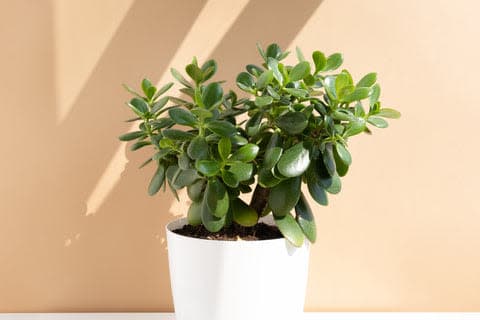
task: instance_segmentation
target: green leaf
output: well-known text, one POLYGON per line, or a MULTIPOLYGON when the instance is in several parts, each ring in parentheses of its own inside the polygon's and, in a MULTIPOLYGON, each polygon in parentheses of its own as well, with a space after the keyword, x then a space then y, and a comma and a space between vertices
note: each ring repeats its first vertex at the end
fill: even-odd
POLYGON ((327 58, 327 59, 325 67, 324 66, 323 71, 326 71, 335 70, 340 67, 343 62, 343 58, 341 54, 339 53, 335 53, 331 55, 327 58))
POLYGON ((239 198, 235 198, 231 203, 234 221, 242 226, 246 227, 250 227, 256 225, 258 221, 258 215, 256 211, 239 198))
POLYGON ((160 163, 157 169, 150 182, 148 189, 148 194, 151 196, 155 195, 159 190, 163 183, 165 178, 165 167, 161 164, 160 163))
POLYGON ((313 199, 318 203, 325 206, 328 205, 328 199, 327 194, 320 181, 320 176, 318 170, 318 160, 315 160, 310 166, 306 174, 308 190, 313 199))
POLYGON ((307 97, 308 93, 308 91, 303 89, 289 88, 284 88, 283 90, 292 95, 298 98, 303 98, 307 97))
POLYGON ((294 207, 298 201, 300 194, 301 181, 301 177, 289 178, 291 179, 284 180, 277 185, 272 188, 271 189, 268 200, 268 203, 274 214, 278 217, 284 216, 288 214, 294 207))
POLYGON ((341 190, 341 181, 339 176, 335 173, 331 178, 331 184, 327 189, 326 187, 326 191, 332 194, 338 194, 341 190))
POLYGON ((296 50, 297 59, 300 61, 304 61, 306 60, 303 54, 303 53, 299 47, 297 45, 296 50))
POLYGON ((243 72, 239 74, 236 79, 236 83, 239 88, 245 91, 250 92, 253 90, 254 83, 254 79, 253 78, 249 73, 243 72))
POLYGON ((165 137, 174 140, 189 140, 194 138, 196 136, 191 133, 180 130, 174 129, 165 129, 161 132, 164 136, 165 137))
POLYGON ((220 157, 224 160, 226 160, 230 154, 232 145, 229 137, 222 137, 219 142, 218 145, 218 150, 220 157))
POLYGON ((230 122, 228 121, 219 120, 215 120, 208 123, 207 126, 209 130, 222 137, 229 137, 235 134, 237 131, 236 127, 230 122))
POLYGON ((268 93, 272 98, 277 100, 281 99, 281 97, 278 92, 274 91, 276 90, 271 87, 272 86, 267 86, 267 89, 268 93))
POLYGON ((194 114, 193 114, 188 110, 180 108, 173 108, 168 111, 169 115, 174 122, 181 125, 185 125, 193 127, 197 124, 197 119, 194 114))
POLYGON ((269 45, 266 50, 266 57, 269 58, 273 58, 278 60, 282 53, 281 48, 275 43, 273 43, 269 45))
POLYGON ((193 159, 205 159, 208 157, 209 149, 208 144, 204 138, 200 136, 196 136, 190 143, 187 149, 187 153, 190 158, 193 159))
POLYGON ((130 141, 141 137, 145 137, 146 135, 146 133, 142 131, 134 131, 136 132, 131 132, 124 134, 120 136, 119 135, 119 140, 124 141, 130 141))
POLYGON ((196 169, 200 172, 206 176, 214 176, 220 171, 221 167, 220 163, 214 160, 197 160, 195 164, 196 169))
POLYGON ((277 118, 276 123, 278 127, 289 134, 294 135, 302 133, 308 125, 308 121, 307 116, 303 113, 298 111, 296 112, 289 112, 277 118))
POLYGON ((202 99, 203 103, 207 109, 211 109, 210 108, 218 105, 221 104, 223 95, 223 90, 220 85, 219 83, 213 82, 215 83, 211 83, 206 86, 202 93, 202 99))
POLYGON ((350 166, 352 161, 352 159, 350 154, 348 150, 342 144, 338 143, 335 146, 335 151, 338 156, 338 157, 345 165, 350 166))
POLYGON ((284 237, 291 243, 296 247, 302 247, 304 240, 304 235, 300 227, 292 215, 288 214, 281 217, 274 216, 275 223, 284 237))
POLYGON ((156 94, 154 98, 154 100, 160 96, 161 95, 168 91, 174 84, 173 82, 170 82, 166 84, 159 89, 156 93, 156 94))
POLYGON ((149 90, 152 86, 152 84, 150 80, 146 78, 142 80, 141 86, 143 91, 148 98, 151 98, 151 95, 150 97, 148 96, 149 90))
POLYGON ((148 112, 148 105, 143 99, 137 98, 133 98, 128 105, 130 106, 130 107, 137 115, 142 116, 148 112))
POLYGON ((314 62, 315 66, 315 74, 316 74, 320 71, 321 71, 325 68, 327 61, 326 57, 325 57, 324 53, 323 53, 319 51, 314 51, 312 54, 312 58, 314 62))
POLYGON ((372 88, 371 90, 370 99, 370 106, 373 107, 374 105, 379 99, 381 91, 379 84, 375 84, 372 88))
POLYGON ((257 77, 262 74, 264 70, 260 67, 252 64, 248 64, 246 67, 247 72, 257 77))
POLYGON ((279 171, 283 176, 288 177, 296 177, 302 175, 307 169, 310 163, 309 151, 304 147, 303 143, 298 143, 284 152, 277 163, 277 167, 279 171))
POLYGON ((389 108, 381 108, 379 112, 375 115, 386 118, 397 119, 401 117, 401 113, 396 110, 389 108))
POLYGON ((231 163, 230 168, 227 170, 234 174, 238 181, 245 181, 251 178, 253 170, 253 165, 250 163, 239 162, 235 162, 231 163))
POLYGON ((354 101, 358 101, 364 99, 368 97, 370 93, 370 89, 361 87, 362 88, 357 88, 351 93, 345 96, 342 100, 345 102, 349 103, 354 101))
POLYGON ((197 171, 193 169, 188 169, 186 170, 180 170, 176 177, 172 183, 175 189, 180 189, 186 186, 190 185, 197 180, 201 178, 197 173, 197 171))
POLYGON ((364 121, 358 121, 354 122, 351 122, 349 126, 348 126, 346 130, 343 134, 344 137, 348 137, 361 133, 365 130, 366 126, 364 121))
POLYGON ((209 180, 207 184, 206 193, 205 198, 206 196, 207 205, 211 213, 215 216, 219 218, 225 216, 229 208, 229 199, 228 194, 224 186, 217 178, 213 180, 209 180))
POLYGON ((195 202, 200 200, 203 194, 204 189, 205 185, 205 181, 206 180, 200 179, 187 186, 187 193, 190 199, 195 202))
POLYGON ((313 243, 316 241, 316 227, 314 217, 310 207, 303 194, 302 193, 298 202, 295 208, 296 216, 296 220, 298 224, 309 241, 313 243))
POLYGON ((334 157, 336 165, 336 170, 338 175, 341 177, 345 176, 348 172, 349 169, 349 165, 348 165, 338 156, 338 152, 334 152, 334 157))
POLYGON ((259 149, 258 145, 252 144, 246 144, 240 148, 232 155, 230 160, 234 161, 249 162, 253 160, 254 160, 258 153, 259 149))
POLYGON ((257 81, 256 86, 258 89, 262 89, 266 87, 266 85, 270 84, 273 79, 273 71, 271 70, 265 70, 260 76, 257 81))
POLYGON ((370 87, 374 85, 377 79, 377 74, 375 73, 369 73, 363 77, 362 78, 357 84, 356 87, 370 87))
POLYGON ((207 204, 207 197, 205 192, 204 200, 202 201, 202 205, 201 218, 203 226, 209 231, 212 232, 217 232, 223 228, 225 224, 226 219, 226 215, 220 218, 217 217, 212 214, 207 204))
POLYGON ((367 120, 367 122, 375 126, 375 127, 382 128, 387 128, 388 126, 388 122, 382 118, 376 117, 369 117, 367 120))
POLYGON ((273 98, 270 96, 257 96, 255 99, 255 105, 259 107, 263 107, 268 105, 272 103, 273 102, 273 98))
POLYGON ((290 72, 289 76, 291 81, 296 81, 301 80, 308 76, 310 73, 310 64, 306 61, 302 61, 295 65, 290 72))
POLYGON ((151 145, 151 142, 149 141, 139 141, 135 143, 130 147, 131 152, 132 151, 135 151, 146 146, 151 145))
POLYGON ((186 69, 187 74, 193 79, 196 84, 200 84, 202 82, 203 78, 203 73, 202 71, 197 65, 193 64, 188 64, 190 65, 187 65, 185 71, 186 69))
POLYGON ((326 169, 330 176, 333 176, 336 172, 336 166, 333 153, 333 148, 331 143, 327 143, 323 152, 322 153, 322 158, 326 169))
POLYGON ((152 109, 152 114, 156 114, 158 112, 165 106, 169 99, 169 97, 167 96, 160 99, 156 102, 153 104, 152 109))
POLYGON ((247 134, 251 137, 257 135, 260 129, 263 116, 263 112, 260 111, 250 116, 250 118, 246 123, 245 127, 247 134))
POLYGON ((280 85, 283 85, 283 76, 278 67, 278 61, 274 59, 270 58, 268 58, 268 62, 267 62, 269 69, 273 71, 273 75, 274 77, 280 85))
POLYGON ((337 75, 335 79, 335 91, 336 95, 340 100, 346 92, 345 88, 346 89, 351 88, 349 78, 346 74, 342 73, 341 73, 337 75))
POLYGON ((272 169, 277 163, 281 156, 283 152, 283 150, 280 146, 282 145, 282 140, 278 132, 274 132, 271 137, 265 151, 263 167, 267 169, 272 169))
POLYGON ((261 168, 258 173, 258 182, 262 187, 267 188, 271 188, 279 184, 282 180, 278 178, 273 175, 271 169, 261 168))
POLYGON ((207 81, 208 80, 216 73, 217 69, 217 64, 215 60, 212 59, 207 61, 202 65, 201 69, 203 73, 203 82, 207 81))
POLYGON ((197 226, 201 224, 202 222, 201 218, 202 208, 202 201, 197 201, 199 202, 192 202, 190 206, 187 214, 188 224, 193 226, 197 226))
POLYGON ((186 87, 191 88, 192 88, 192 85, 181 75, 179 71, 173 68, 170 69, 170 70, 173 77, 186 87))
POLYGON ((237 178, 233 173, 229 171, 223 170, 222 173, 222 179, 226 185, 232 188, 237 188, 239 184, 239 180, 237 178))

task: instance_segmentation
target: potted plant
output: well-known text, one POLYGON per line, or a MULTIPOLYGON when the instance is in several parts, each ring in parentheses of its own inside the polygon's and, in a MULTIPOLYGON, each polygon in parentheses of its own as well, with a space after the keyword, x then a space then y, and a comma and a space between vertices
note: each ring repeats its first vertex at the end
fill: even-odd
POLYGON ((220 81, 210 81, 217 69, 217 63, 211 59, 200 66, 195 58, 185 69, 189 81, 173 68, 171 73, 181 85, 182 98, 164 95, 173 86, 173 82, 158 89, 147 79, 142 80, 142 95, 127 87, 135 97, 127 104, 138 117, 127 121, 140 121, 139 129, 120 136, 121 141, 137 140, 130 150, 152 145, 154 153, 142 166, 152 162, 156 168, 147 191, 151 196, 167 186, 178 199, 177 191, 185 187, 191 202, 186 218, 174 221, 167 226, 170 271, 176 316, 178 320, 293 319, 303 311, 307 276, 309 245, 317 239, 314 216, 301 187, 304 183, 312 199, 322 205, 328 205, 327 193, 340 193, 342 177, 346 175, 352 161, 346 141, 355 134, 370 133, 369 125, 381 128, 388 127, 385 118, 397 118, 401 115, 395 110, 381 107, 380 92, 375 73, 369 73, 355 83, 347 70, 335 72, 343 62, 341 54, 336 53, 327 57, 320 51, 313 52, 311 62, 297 49, 298 63, 292 66, 281 63, 287 55, 277 44, 271 44, 264 50, 258 47, 262 60, 261 66, 250 64, 236 78, 237 87, 249 95, 241 100, 233 90, 225 94, 220 81), (244 199, 251 194, 249 203, 244 199))

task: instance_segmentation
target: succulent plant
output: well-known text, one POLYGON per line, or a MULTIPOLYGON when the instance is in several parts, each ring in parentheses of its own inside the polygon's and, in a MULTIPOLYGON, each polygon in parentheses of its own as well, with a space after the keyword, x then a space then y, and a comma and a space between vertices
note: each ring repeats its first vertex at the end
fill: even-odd
POLYGON ((171 69, 172 75, 181 85, 182 98, 164 95, 174 84, 169 83, 158 89, 147 79, 142 80, 142 94, 126 87, 134 96, 128 105, 137 116, 127 121, 139 121, 139 129, 120 136, 121 141, 137 140, 130 148, 136 150, 146 146, 153 146, 155 152, 141 167, 153 162, 157 167, 147 190, 151 196, 167 185, 178 199, 177 190, 185 188, 192 202, 188 211, 188 222, 192 225, 202 224, 209 232, 216 232, 235 223, 244 226, 254 226, 262 216, 273 214, 274 220, 283 236, 296 246, 301 246, 306 238, 313 243, 316 238, 316 228, 312 211, 301 190, 302 183, 306 183, 311 197, 321 205, 328 205, 328 194, 335 194, 341 191, 341 178, 347 174, 352 159, 347 147, 348 138, 361 133, 371 133, 369 126, 385 128, 389 125, 384 118, 399 118, 401 113, 393 109, 381 107, 380 90, 375 73, 369 73, 355 83, 347 70, 335 72, 343 63, 342 54, 335 53, 327 57, 320 51, 313 52, 311 61, 306 60, 300 49, 296 50, 298 63, 292 66, 281 63, 289 55, 276 44, 271 44, 265 50, 257 46, 262 60, 261 65, 248 64, 245 71, 237 75, 236 84, 247 96, 240 99, 234 91, 223 92, 222 82, 210 80, 217 70, 217 63, 211 59, 200 66, 195 57, 185 68, 189 81, 177 70, 171 69), (247 204, 239 196, 253 191, 251 201, 247 204))

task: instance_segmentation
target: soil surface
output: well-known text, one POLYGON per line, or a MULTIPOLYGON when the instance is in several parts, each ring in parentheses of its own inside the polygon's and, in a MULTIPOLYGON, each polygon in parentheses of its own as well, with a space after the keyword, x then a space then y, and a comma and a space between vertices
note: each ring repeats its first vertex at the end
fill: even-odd
POLYGON ((186 225, 179 229, 173 230, 175 233, 186 236, 203 239, 218 240, 225 240, 229 241, 244 240, 250 241, 259 240, 265 240, 283 238, 278 228, 264 223, 260 223, 252 227, 243 227, 234 223, 230 227, 220 230, 219 232, 213 233, 209 231, 202 225, 196 226, 186 225))

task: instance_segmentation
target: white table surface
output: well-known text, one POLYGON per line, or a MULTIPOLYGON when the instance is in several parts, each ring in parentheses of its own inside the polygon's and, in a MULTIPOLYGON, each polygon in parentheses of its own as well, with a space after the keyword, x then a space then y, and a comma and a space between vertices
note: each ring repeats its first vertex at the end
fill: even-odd
MULTIPOLYGON (((304 317, 297 320, 480 320, 480 312, 458 313, 431 313, 427 312, 423 313, 393 313, 377 312, 373 313, 365 312, 322 312, 318 313, 305 313, 304 317)), ((0 320, 174 320, 173 314, 165 313, 4 313, 0 313, 0 320)))

